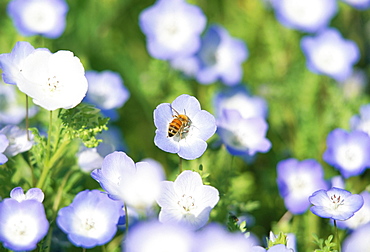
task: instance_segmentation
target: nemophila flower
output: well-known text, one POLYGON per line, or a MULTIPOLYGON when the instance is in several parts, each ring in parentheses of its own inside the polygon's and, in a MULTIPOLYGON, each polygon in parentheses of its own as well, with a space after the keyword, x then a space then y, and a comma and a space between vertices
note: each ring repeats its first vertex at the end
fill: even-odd
POLYGON ((253 252, 252 247, 255 245, 252 239, 246 238, 242 233, 238 232, 232 233, 228 231, 222 226, 219 224, 211 223, 203 229, 199 231, 195 237, 195 251, 200 252, 222 252, 226 251, 235 252, 253 252))
POLYGON ((15 187, 10 193, 10 197, 20 202, 27 200, 35 200, 41 203, 43 202, 44 198, 44 194, 41 189, 37 188, 30 188, 25 195, 24 190, 20 187, 15 187))
POLYGON ((200 45, 200 35, 204 30, 206 23, 206 17, 200 8, 194 5, 189 4, 183 0, 157 0, 155 4, 142 11, 139 17, 139 24, 141 29, 146 36, 147 42, 147 48, 149 53, 152 57, 164 60, 170 60, 192 54, 196 52, 200 45))
POLYGON ((342 251, 345 252, 354 252, 352 251, 361 252, 368 252, 370 247, 370 241, 369 237, 370 229, 370 223, 367 224, 355 230, 348 236, 347 236, 342 245, 342 251))
POLYGON ((339 31, 335 29, 332 28, 321 31, 316 37, 311 37, 307 36, 302 38, 301 43, 301 47, 307 59, 307 66, 309 70, 315 73, 327 75, 338 81, 343 81, 351 75, 353 65, 357 63, 360 58, 360 53, 357 44, 350 40, 343 39, 339 31))
POLYGON ((27 138, 27 130, 23 129, 20 129, 18 126, 14 125, 8 125, 6 126, 0 130, 0 134, 5 134, 9 141, 9 144, 4 153, 6 155, 9 157, 15 156, 19 153, 25 152, 31 149, 34 143, 33 140, 33 136, 31 132, 29 130, 29 135, 30 139, 27 138))
POLYGON ((186 170, 179 175, 174 182, 170 181, 163 181, 162 184, 161 192, 157 200, 158 205, 162 208, 159 214, 159 221, 163 223, 175 223, 194 230, 201 228, 208 222, 210 212, 219 200, 218 190, 210 185, 203 185, 201 177, 199 173, 186 170))
POLYGON ((254 155, 258 152, 266 153, 271 147, 271 142, 266 138, 266 134, 268 129, 268 125, 266 121, 261 117, 254 117, 245 119, 241 115, 237 110, 223 110, 223 115, 217 119, 217 132, 220 136, 222 141, 225 145, 227 149, 231 154, 236 155, 254 155))
POLYGON ((66 15, 68 10, 68 6, 65 0, 12 0, 8 5, 7 10, 8 14, 13 20, 15 26, 20 33, 25 36, 38 35, 42 35, 49 38, 57 38, 64 32, 66 24, 66 15))
POLYGON ((0 54, 0 68, 2 69, 3 73, 2 72, 3 81, 8 84, 16 84, 22 78, 21 75, 22 63, 28 55, 35 51, 34 47, 28 42, 21 41, 16 43, 11 53, 0 54))
POLYGON ((157 166, 153 166, 146 162, 137 162, 135 165, 134 161, 123 152, 113 152, 104 158, 101 169, 94 170, 91 175, 95 180, 99 182, 103 189, 108 193, 111 198, 123 201, 124 203, 137 209, 144 209, 151 207, 160 193, 160 183, 164 178, 164 171, 157 166))
POLYGON ((164 151, 171 153, 177 153, 182 158, 190 160, 200 157, 205 151, 207 147, 206 141, 215 133, 216 127, 215 118, 208 112, 204 110, 201 110, 200 104, 195 97, 183 94, 179 96, 171 103, 161 103, 154 111, 154 121, 156 128, 156 134, 154 140, 155 145, 164 151))
POLYGON ((243 118, 247 118, 258 117, 266 118, 268 110, 267 102, 262 97, 250 95, 244 86, 239 85, 221 91, 216 94, 214 101, 214 105, 216 112, 216 117, 221 117, 224 110, 237 110, 243 118))
POLYGON ((342 0, 342 1, 355 8, 359 10, 366 10, 366 9, 370 8, 370 0, 342 0))
POLYGON ((180 225, 168 224, 163 224, 156 221, 151 221, 147 222, 143 222, 139 223, 131 228, 128 235, 123 243, 124 250, 122 251, 129 252, 142 252, 165 251, 188 252, 192 252, 193 244, 193 234, 191 231, 180 225))
POLYGON ((360 113, 361 114, 352 116, 350 120, 350 124, 351 130, 358 130, 362 131, 366 133, 370 136, 370 104, 365 104, 367 105, 362 105, 360 108, 360 113))
POLYGON ((364 201, 364 203, 361 209, 354 214, 354 216, 347 220, 343 221, 338 221, 337 223, 338 227, 343 228, 348 228, 353 230, 358 228, 370 222, 370 193, 366 191, 363 191, 363 192, 359 194, 361 195, 364 201))
POLYGON ((353 216, 363 205, 364 201, 361 195, 356 194, 352 194, 346 190, 333 187, 332 189, 326 190, 321 189, 313 193, 309 198, 310 203, 314 205, 310 208, 311 212, 320 217, 325 218, 330 218, 334 220, 346 220, 353 216))
POLYGON ((231 37, 226 29, 218 25, 213 25, 208 30, 202 39, 202 43, 200 48, 196 55, 199 62, 199 69, 196 75, 197 81, 202 84, 209 84, 219 80, 228 85, 235 85, 241 82, 243 73, 242 64, 248 57, 248 50, 246 45, 242 40, 231 37))
POLYGON ((361 131, 346 132, 345 130, 340 129, 336 129, 329 133, 327 140, 327 148, 323 155, 323 160, 337 169, 338 169, 345 178, 358 175, 362 173, 368 167, 370 167, 370 157, 368 154, 370 151, 370 137, 365 133, 361 131))
POLYGON ((180 57, 176 58, 170 61, 171 67, 175 69, 180 71, 186 77, 193 77, 195 76, 199 69, 199 63, 197 59, 191 55, 192 56, 180 57))
POLYGON ((3 154, 4 152, 7 148, 9 144, 9 140, 7 138, 4 134, 0 134, 0 165, 1 165, 7 162, 8 160, 8 158, 3 154))
POLYGON ((32 98, 34 103, 50 111, 60 108, 69 109, 78 105, 82 100, 86 94, 88 86, 83 65, 81 64, 80 60, 69 51, 59 51, 55 53, 51 53, 46 50, 36 50, 23 60, 20 68, 22 73, 22 80, 17 83, 18 88, 32 98))
POLYGON ((296 159, 291 158, 279 162, 277 165, 277 183, 280 195, 283 197, 286 208, 293 214, 301 214, 305 212, 310 205, 308 198, 314 192, 320 189, 327 189, 328 186, 324 179, 324 174, 323 169, 320 164, 316 160, 310 159, 299 161, 296 159))
POLYGON ((300 1, 292 0, 271 0, 277 18, 280 23, 289 28, 295 29, 306 32, 315 32, 327 26, 332 18, 337 12, 337 4, 335 0, 298 0, 300 1))
POLYGON ((77 154, 77 161, 79 166, 83 171, 87 172, 91 172, 92 170, 100 168, 102 165, 104 157, 103 157, 98 153, 97 148, 88 148, 84 146, 83 146, 79 152, 77 154))
POLYGON ((86 190, 77 194, 70 205, 59 210, 56 222, 60 229, 68 235, 68 239, 76 246, 86 248, 90 248, 107 243, 113 238, 117 230, 117 225, 122 209, 122 204, 121 202, 110 199, 107 194, 97 190, 86 190))
MULTIPOLYGON (((3 244, 3 246, 11 250, 20 251, 31 250, 36 249, 38 242, 41 241, 48 232, 49 224, 45 214, 44 208, 41 202, 36 198, 32 197, 28 197, 28 199, 18 201, 13 194, 13 198, 4 199, 0 204, 0 240, 3 244)), ((12 193, 16 195, 16 192, 12 193)))
POLYGON ((18 124, 25 118, 26 112, 24 106, 21 106, 17 99, 17 90, 15 86, 11 85, 7 85, 3 84, 0 80, 0 126, 10 124, 18 124))
POLYGON ((121 77, 118 73, 111 71, 105 71, 100 72, 92 71, 86 71, 85 75, 88 82, 89 88, 85 97, 86 101, 94 105, 98 108, 101 109, 102 113, 113 120, 117 119, 118 115, 115 110, 123 106, 129 97, 130 93, 124 85, 121 77))

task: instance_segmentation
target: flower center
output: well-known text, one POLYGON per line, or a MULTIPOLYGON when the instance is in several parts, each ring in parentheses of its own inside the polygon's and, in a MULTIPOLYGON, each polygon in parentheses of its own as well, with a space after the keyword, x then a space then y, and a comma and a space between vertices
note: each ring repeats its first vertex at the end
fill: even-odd
POLYGON ((183 194, 179 201, 177 203, 187 214, 196 208, 195 203, 194 197, 183 194))
POLYGON ((47 83, 47 87, 48 91, 52 93, 53 92, 60 90, 60 83, 57 77, 55 76, 51 77, 48 77, 47 83))
POLYGON ((93 229, 95 229, 95 222, 93 218, 86 218, 84 225, 84 229, 87 231, 89 231, 93 229))
POLYGON ((344 204, 344 197, 343 199, 340 195, 338 196, 334 194, 335 195, 330 196, 330 199, 334 205, 333 206, 334 209, 338 209, 338 207, 344 204))

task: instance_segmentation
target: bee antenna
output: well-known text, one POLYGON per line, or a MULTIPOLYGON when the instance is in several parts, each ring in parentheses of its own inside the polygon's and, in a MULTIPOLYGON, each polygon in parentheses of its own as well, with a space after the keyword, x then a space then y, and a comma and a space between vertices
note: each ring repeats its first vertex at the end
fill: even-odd
POLYGON ((179 112, 175 109, 173 108, 171 104, 169 105, 172 110, 175 111, 176 114, 179 115, 179 112))

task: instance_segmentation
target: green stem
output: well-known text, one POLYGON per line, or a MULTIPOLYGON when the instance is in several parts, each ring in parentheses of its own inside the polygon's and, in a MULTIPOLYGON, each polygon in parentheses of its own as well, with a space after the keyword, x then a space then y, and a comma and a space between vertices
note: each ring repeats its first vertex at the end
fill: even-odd
POLYGON ((338 229, 336 220, 334 219, 335 236, 335 237, 338 249, 339 252, 341 252, 341 246, 340 242, 339 237, 338 229))
POLYGON ((125 239, 127 238, 129 227, 129 217, 127 209, 127 207, 126 203, 124 203, 125 217, 125 223, 126 227, 125 232, 125 239))
POLYGON ((179 174, 181 174, 183 170, 182 159, 183 158, 179 157, 179 174))

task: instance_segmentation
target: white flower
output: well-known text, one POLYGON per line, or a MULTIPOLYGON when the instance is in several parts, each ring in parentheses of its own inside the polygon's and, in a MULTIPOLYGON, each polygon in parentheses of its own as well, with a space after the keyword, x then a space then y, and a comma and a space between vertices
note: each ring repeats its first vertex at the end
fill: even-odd
POLYGON ((50 111, 60 108, 71 109, 80 103, 86 94, 88 86, 83 65, 81 64, 80 60, 69 51, 59 51, 53 54, 46 50, 34 50, 22 63, 20 69, 23 77, 21 81, 17 82, 17 85, 21 91, 32 97, 34 103, 50 111))
POLYGON ((208 221, 210 212, 219 200, 218 190, 211 186, 203 185, 201 177, 198 173, 187 170, 181 173, 174 182, 170 181, 163 181, 161 194, 157 201, 157 202, 161 208, 159 215, 159 220, 163 223, 178 223, 194 230, 198 229, 204 226, 208 221))
POLYGON ((25 152, 31 149, 33 145, 33 136, 30 132, 30 140, 28 140, 27 135, 27 130, 21 129, 18 126, 14 125, 8 125, 6 126, 0 130, 0 134, 4 134, 6 136, 9 141, 9 145, 3 153, 9 157, 10 157, 14 156, 20 153, 25 152))

